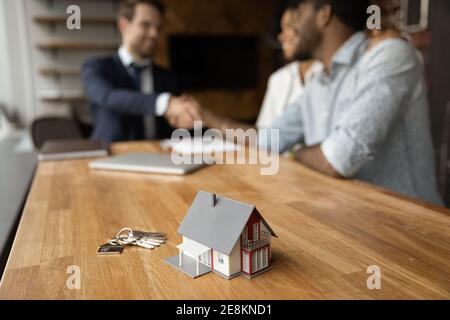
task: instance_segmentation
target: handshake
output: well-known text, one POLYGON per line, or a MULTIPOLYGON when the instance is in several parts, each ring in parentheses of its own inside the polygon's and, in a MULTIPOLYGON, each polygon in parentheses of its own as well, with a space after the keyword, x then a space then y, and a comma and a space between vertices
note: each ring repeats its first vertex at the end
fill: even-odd
POLYGON ((184 94, 183 96, 179 97, 172 96, 169 102, 168 108, 164 116, 171 126, 175 128, 179 128, 190 129, 194 128, 194 121, 203 121, 202 110, 198 102, 193 98, 184 94))

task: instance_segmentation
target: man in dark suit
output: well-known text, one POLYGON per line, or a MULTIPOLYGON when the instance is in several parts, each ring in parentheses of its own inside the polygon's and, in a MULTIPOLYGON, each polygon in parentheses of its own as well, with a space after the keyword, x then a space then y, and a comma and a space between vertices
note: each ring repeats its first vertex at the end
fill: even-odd
POLYGON ((86 93, 90 101, 95 126, 93 138, 100 138, 109 142, 165 138, 170 136, 172 130, 171 126, 182 128, 193 128, 193 122, 201 119, 199 107, 196 101, 190 97, 186 96, 177 97, 179 90, 177 79, 173 73, 154 64, 153 60, 161 30, 164 7, 158 0, 126 0, 121 2, 118 25, 122 36, 122 44, 117 53, 110 57, 96 58, 89 59, 83 66, 82 75, 86 93))

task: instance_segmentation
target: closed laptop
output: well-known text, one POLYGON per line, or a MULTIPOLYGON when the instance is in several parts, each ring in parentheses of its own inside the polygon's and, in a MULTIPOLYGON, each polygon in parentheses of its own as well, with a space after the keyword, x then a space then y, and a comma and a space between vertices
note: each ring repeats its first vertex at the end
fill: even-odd
POLYGON ((175 164, 172 160, 170 154, 146 153, 131 153, 129 154, 115 156, 110 158, 93 161, 89 165, 90 169, 101 170, 126 171, 131 172, 156 173, 163 174, 183 175, 197 170, 205 166, 205 164, 175 164))

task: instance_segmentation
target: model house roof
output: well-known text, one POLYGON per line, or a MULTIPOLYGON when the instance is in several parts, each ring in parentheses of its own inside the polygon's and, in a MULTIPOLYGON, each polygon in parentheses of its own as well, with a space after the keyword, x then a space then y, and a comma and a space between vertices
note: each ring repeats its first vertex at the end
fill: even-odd
POLYGON ((208 192, 200 191, 196 196, 185 218, 178 229, 178 233, 204 245, 214 249, 223 254, 230 255, 251 215, 255 212, 273 236, 277 236, 256 209, 254 205, 247 204, 224 197, 217 196, 208 192))

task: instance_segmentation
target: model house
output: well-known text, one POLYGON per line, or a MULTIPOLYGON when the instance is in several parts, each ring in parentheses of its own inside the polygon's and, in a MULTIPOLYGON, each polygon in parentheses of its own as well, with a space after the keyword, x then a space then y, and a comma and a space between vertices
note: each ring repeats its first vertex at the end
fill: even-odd
POLYGON ((177 246, 179 254, 166 260, 170 264, 194 278, 198 277, 212 271, 228 279, 235 277, 242 274, 250 278, 269 270, 271 258, 271 236, 278 237, 253 205, 244 203, 203 191, 200 191, 194 200, 185 218, 179 228, 178 233, 183 236, 183 242, 177 246))

